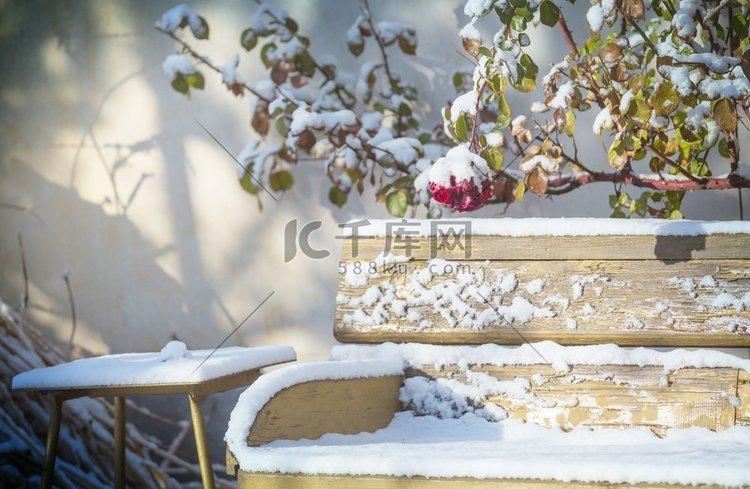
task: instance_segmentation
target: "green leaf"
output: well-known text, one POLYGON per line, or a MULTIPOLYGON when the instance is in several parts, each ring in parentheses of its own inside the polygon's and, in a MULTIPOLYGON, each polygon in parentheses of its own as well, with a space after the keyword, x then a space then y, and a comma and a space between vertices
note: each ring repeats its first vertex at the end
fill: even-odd
POLYGON ((520 15, 514 15, 511 20, 510 26, 514 30, 519 31, 523 31, 526 29, 527 23, 526 19, 520 15))
POLYGON ((566 113, 566 123, 565 127, 566 133, 569 137, 573 136, 575 132, 575 124, 576 120, 575 113, 571 110, 566 113))
POLYGON ((250 165, 240 179, 240 185, 242 189, 249 193, 253 195, 257 195, 260 189, 255 183, 250 175, 252 170, 252 165, 250 165))
POLYGON ((683 216, 680 210, 675 209, 671 211, 668 217, 668 219, 673 220, 678 220, 683 219, 683 216))
POLYGON ((679 104, 679 100, 677 92, 672 83, 665 79, 651 97, 651 105, 658 116, 667 116, 676 110, 679 104))
POLYGON ((203 40, 208 39, 209 35, 209 29, 208 25, 206 21, 203 17, 199 16, 198 18, 199 22, 198 26, 194 27, 191 23, 190 28, 196 39, 203 40))
POLYGON ((189 87, 187 82, 182 74, 178 73, 174 79, 171 84, 174 90, 183 94, 188 95, 189 91, 189 87))
POLYGON ((492 57, 491 51, 488 48, 484 46, 480 46, 478 49, 478 52, 483 55, 489 58, 493 58, 492 57))
POLYGON ((456 136, 458 137, 459 141, 464 142, 468 140, 468 133, 467 128, 466 119, 463 114, 458 117, 458 119, 455 124, 455 128, 456 136))
POLYGON ((188 74, 185 78, 187 85, 200 90, 204 89, 205 84, 205 80, 203 76, 200 72, 193 72, 195 73, 188 74))
POLYGON ((518 35, 518 41, 521 47, 526 47, 530 45, 530 39, 528 35, 523 32, 518 35))
POLYGON ((329 201, 338 207, 342 207, 347 201, 348 195, 337 187, 333 186, 329 191, 329 201))
POLYGON ((277 131, 282 137, 286 137, 288 133, 289 128, 288 127, 286 119, 282 118, 278 118, 275 123, 277 131))
POLYGON ((544 0, 539 7, 540 11, 540 19, 543 24, 552 27, 559 21, 560 12, 557 6, 549 0, 544 0))
POLYGON ((413 187, 415 177, 411 176, 405 176, 399 178, 392 183, 392 187, 406 189, 413 187))
POLYGON ((459 72, 455 72, 453 75, 452 80, 453 85, 456 90, 457 90, 461 87, 463 83, 464 77, 463 73, 459 72))
POLYGON ((364 50, 365 46, 364 39, 360 37, 360 38, 356 39, 352 39, 347 42, 347 45, 351 53, 358 57, 364 50))
POLYGON ((530 79, 535 80, 538 73, 538 68, 531 57, 525 53, 520 57, 520 64, 524 67, 525 73, 525 77, 530 79))
POLYGON ((296 33, 298 30, 298 26, 296 22, 291 18, 287 17, 285 21, 285 25, 288 30, 293 33, 296 33))
POLYGON ((534 79, 525 77, 518 82, 513 85, 519 91, 525 93, 533 91, 536 87, 534 79))
POLYGON ((247 51, 251 50, 257 45, 258 37, 253 30, 249 28, 242 32, 241 36, 240 41, 241 46, 247 51))
POLYGON ((386 206, 389 213, 397 217, 403 217, 406 212, 408 204, 408 193, 404 190, 398 190, 389 193, 386 198, 386 206))
POLYGON ((430 144, 432 141, 432 136, 428 133, 423 133, 419 134, 418 139, 422 144, 430 144))
POLYGON ((292 174, 286 170, 281 170, 271 174, 269 178, 271 189, 275 191, 281 191, 290 189, 293 185, 294 181, 292 174))
POLYGON ((512 113, 511 108, 508 103, 504 95, 500 95, 497 100, 498 108, 498 116, 496 122, 499 130, 501 130, 509 126, 512 118, 512 113))
POLYGON ((315 75, 315 69, 316 71, 315 63, 313 59, 307 50, 303 50, 295 59, 296 63, 299 68, 299 71, 306 76, 311 77, 315 75))
POLYGON ((273 49, 276 49, 276 45, 273 43, 267 43, 262 47, 260 55, 261 60, 266 68, 271 68, 273 64, 268 57, 268 52, 273 49))
POLYGON ((489 167, 495 171, 499 171, 502 169, 504 162, 504 154, 499 148, 495 147, 489 147, 481 152, 480 156, 485 159, 489 167))
POLYGON ((415 55, 417 46, 414 40, 414 36, 407 36, 399 35, 398 38, 398 43, 401 51, 408 55, 415 55))

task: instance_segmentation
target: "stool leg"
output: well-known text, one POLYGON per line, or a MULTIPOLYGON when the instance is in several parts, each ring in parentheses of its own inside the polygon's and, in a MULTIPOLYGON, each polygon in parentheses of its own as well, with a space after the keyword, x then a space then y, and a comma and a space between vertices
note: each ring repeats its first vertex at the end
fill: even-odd
POLYGON ((42 489, 50 489, 53 483, 54 473, 61 420, 62 407, 64 399, 59 396, 55 395, 53 399, 53 410, 50 417, 45 452, 44 467, 43 465, 42 489))
POLYGON ((202 409, 202 398, 193 394, 188 394, 189 399, 194 433, 199 462, 201 470, 201 476, 204 489, 215 489, 213 473, 208 450, 206 430, 202 409))
POLYGON ((114 441, 115 445, 114 449, 115 461, 115 487, 118 489, 125 489, 126 477, 126 455, 125 440, 126 436, 125 427, 125 398, 120 396, 114 396, 115 415, 114 422, 114 441))

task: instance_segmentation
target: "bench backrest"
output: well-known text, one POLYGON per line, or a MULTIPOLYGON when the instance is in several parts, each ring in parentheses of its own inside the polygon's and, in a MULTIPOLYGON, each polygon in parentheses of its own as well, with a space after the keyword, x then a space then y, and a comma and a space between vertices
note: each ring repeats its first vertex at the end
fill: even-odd
POLYGON ((386 341, 461 344, 516 344, 546 340, 569 345, 612 343, 620 345, 750 347, 750 222, 678 222, 593 219, 498 219, 467 221, 378 221, 359 229, 343 242, 334 330, 335 337, 342 342, 377 343, 386 341))
MULTIPOLYGON (((750 222, 682 222, 572 219, 501 219, 445 222, 416 221, 378 221, 359 229, 343 242, 334 330, 337 340, 356 343, 519 344, 550 340, 563 345, 592 345, 610 343, 625 346, 750 347, 750 222)), ((642 426, 660 433, 669 428, 699 426, 717 430, 750 423, 750 373, 742 361, 694 362, 675 367, 615 359, 626 350, 601 346, 585 352, 598 358, 559 366, 550 352, 560 348, 547 344, 528 347, 544 361, 530 365, 501 363, 514 355, 508 351, 487 355, 491 345, 454 356, 436 348, 439 368, 433 367, 433 358, 421 352, 407 371, 401 398, 405 406, 421 414, 431 414, 431 402, 465 392, 484 392, 459 409, 484 409, 485 416, 500 409, 500 415, 567 430, 582 425, 595 427, 642 426), (520 386, 520 394, 507 386, 520 386)))

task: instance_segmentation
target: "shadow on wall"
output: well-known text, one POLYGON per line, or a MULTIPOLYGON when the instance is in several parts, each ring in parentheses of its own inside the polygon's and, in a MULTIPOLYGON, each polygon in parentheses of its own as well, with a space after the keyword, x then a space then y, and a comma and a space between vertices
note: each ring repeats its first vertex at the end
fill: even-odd
MULTIPOLYGON (((71 278, 79 317, 91 320, 79 325, 78 335, 103 336, 97 327, 97 320, 87 314, 87 310, 99 309, 109 311, 115 321, 122 325, 117 331, 107 330, 110 333, 127 338, 136 350, 174 336, 181 326, 197 320, 184 300, 184 289, 156 264, 156 260, 170 249, 155 249, 126 216, 106 214, 100 206, 81 199, 76 190, 52 183, 20 160, 13 160, 10 185, 17 185, 20 192, 45 196, 42 207, 31 205, 41 216, 48 230, 41 233, 29 232, 25 240, 26 252, 32 289, 31 304, 35 303, 35 292, 47 297, 58 297, 61 290, 51 290, 54 275, 62 276, 63 270, 45 269, 44 264, 66 264, 71 271, 71 278), (142 324, 133 324, 128 316, 132 311, 139 311, 138 315, 143 318, 152 317, 156 320, 145 329, 142 324), (57 242, 76 242, 79 247, 77 254, 69 255, 66 247, 53 245, 57 242), (148 289, 141 286, 147 277, 151 285, 148 289)), ((64 307, 57 311, 45 311, 57 315, 57 324, 67 324, 68 312, 64 307)), ((68 332, 53 331, 55 337, 65 337, 68 332)), ((113 338, 100 338, 108 345, 113 338)), ((37 314, 32 305, 31 314, 37 314)), ((39 322, 47 324, 46 317, 39 322)))

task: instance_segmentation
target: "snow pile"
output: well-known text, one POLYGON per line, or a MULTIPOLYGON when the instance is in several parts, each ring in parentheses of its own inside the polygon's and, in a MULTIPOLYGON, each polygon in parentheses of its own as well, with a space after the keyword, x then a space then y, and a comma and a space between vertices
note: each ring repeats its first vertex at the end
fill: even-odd
MULTIPOLYGON (((588 236, 621 235, 686 236, 701 236, 715 234, 750 234, 750 221, 705 221, 648 219, 632 220, 600 218, 501 218, 499 219, 453 219, 449 221, 409 219, 409 231, 417 233, 421 236, 435 236, 438 232, 446 233, 451 229, 456 233, 466 231, 472 235, 521 237, 526 236, 588 236)), ((402 221, 396 220, 372 220, 366 225, 356 227, 357 236, 387 236, 389 227, 396 226, 402 221)), ((354 227, 348 226, 343 230, 346 235, 352 236, 354 227)))
POLYGON ((164 362, 185 358, 188 354, 188 350, 186 344, 180 341, 170 341, 160 352, 158 357, 159 361, 164 362))
POLYGON ((553 97, 547 105, 551 108, 556 109, 566 109, 569 107, 573 97, 574 89, 572 81, 568 81, 561 85, 557 90, 553 97))
POLYGON ((319 113, 320 112, 310 111, 306 105, 301 105, 292 113, 292 121, 290 125, 290 133, 298 135, 307 129, 312 129, 326 132, 331 131, 334 127, 347 128, 354 127, 357 123, 357 117, 351 110, 343 110, 319 113))
POLYGON ((170 80, 174 80, 179 74, 188 75, 196 72, 196 68, 188 54, 173 54, 167 56, 162 64, 162 69, 165 74, 170 80))
POLYGON ((231 58, 222 66, 221 70, 222 78, 222 82, 229 86, 237 84, 242 84, 244 81, 237 72, 237 69, 239 61, 239 56, 240 55, 236 54, 231 58))
POLYGON ((672 26, 677 30, 677 35, 683 38, 693 38, 696 34, 696 18, 701 17, 705 14, 702 3, 697 0, 681 0, 679 6, 672 19, 672 26))
POLYGON ((298 384, 320 380, 337 380, 378 377, 404 374, 402 362, 392 359, 384 360, 347 361, 298 364, 273 371, 265 374, 241 394, 231 414, 225 438, 228 448, 240 462, 240 466, 246 466, 245 460, 252 460, 253 449, 247 446, 247 438, 257 415, 267 402, 280 391, 298 384))
MULTIPOLYGON (((451 106, 451 121, 454 125, 462 115, 466 114, 473 116, 477 115, 477 107, 479 98, 479 94, 477 90, 472 90, 459 96, 455 99, 451 106)), ((479 108, 481 109, 481 104, 479 108)))
POLYGON ((296 355, 293 349, 287 346, 241 347, 231 347, 218 349, 211 356, 212 350, 193 350, 188 353, 184 343, 172 341, 159 353, 134 353, 102 356, 82 359, 46 368, 40 368, 19 374, 13 378, 13 389, 58 389, 88 387, 131 385, 185 383, 201 382, 242 371, 255 369, 296 360, 296 355))
POLYGON ((173 33, 179 28, 189 25, 195 36, 200 38, 204 36, 207 28, 203 19, 194 11, 185 4, 180 4, 165 12, 162 16, 156 23, 156 27, 166 32, 173 33))
POLYGON ((592 127, 594 134, 600 135, 603 128, 604 129, 609 130, 613 128, 614 121, 610 112, 609 108, 605 107, 598 113, 593 123, 592 127))
POLYGON ((526 159, 525 157, 519 165, 519 169, 525 173, 529 173, 532 171, 538 166, 544 169, 548 173, 554 173, 559 172, 559 162, 545 155, 538 154, 526 159))
MULTIPOLYGON (((554 317, 558 313, 550 308, 537 306, 528 299, 518 295, 508 296, 518 288, 517 275, 501 270, 486 271, 482 268, 474 270, 464 264, 438 259, 427 261, 426 267, 415 271, 409 275, 409 282, 403 289, 402 296, 397 295, 397 287, 390 282, 369 286, 360 297, 338 296, 337 303, 357 308, 353 313, 344 313, 343 320, 344 325, 374 326, 388 323, 393 317, 404 318, 412 322, 422 321, 422 313, 411 308, 427 308, 444 320, 448 327, 472 330, 480 330, 492 324, 525 324, 536 318, 554 317), (438 282, 432 283, 436 276, 443 278, 438 282)), ((353 267, 348 267, 344 280, 346 285, 364 288, 372 274, 364 273, 353 275, 353 267)), ((545 283, 544 279, 534 279, 524 286, 531 294, 541 292, 545 283)), ((420 323, 419 328, 431 326, 426 323, 420 323)), ((409 257, 402 257, 402 262, 409 257)))
POLYGON ((495 366, 552 364, 567 365, 614 365, 661 366, 666 373, 683 368, 736 368, 750 371, 750 360, 714 350, 689 350, 679 349, 668 351, 661 351, 645 348, 625 348, 612 344, 577 346, 562 346, 550 341, 545 341, 516 347, 487 344, 476 346, 449 346, 409 343, 405 344, 385 343, 378 345, 334 345, 330 358, 337 360, 400 359, 406 367, 419 368, 426 365, 439 369, 449 365, 456 365, 465 370, 470 365, 491 365, 495 366))

